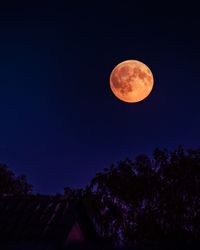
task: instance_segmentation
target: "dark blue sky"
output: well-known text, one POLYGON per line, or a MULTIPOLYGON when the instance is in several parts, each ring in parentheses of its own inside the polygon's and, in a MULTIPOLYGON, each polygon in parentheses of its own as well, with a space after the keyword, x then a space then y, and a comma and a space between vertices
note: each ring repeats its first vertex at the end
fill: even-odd
POLYGON ((140 153, 151 153, 155 147, 165 147, 171 149, 181 145, 194 148, 199 147, 200 133, 200 120, 199 116, 200 98, 200 80, 199 76, 200 60, 200 19, 195 6, 157 5, 142 3, 135 1, 109 1, 105 4, 101 1, 91 4, 77 2, 69 5, 66 1, 40 1, 10 2, 6 5, 0 7, 0 162, 5 163, 17 174, 26 174, 29 180, 34 186, 34 192, 53 193, 61 192, 65 186, 82 187, 86 185, 95 174, 111 164, 127 157, 131 158, 140 153), (126 59, 134 59, 141 60, 149 66, 154 74, 155 84, 151 95, 145 101, 134 104, 127 104, 117 100, 111 92, 109 85, 109 75, 115 65, 126 59))

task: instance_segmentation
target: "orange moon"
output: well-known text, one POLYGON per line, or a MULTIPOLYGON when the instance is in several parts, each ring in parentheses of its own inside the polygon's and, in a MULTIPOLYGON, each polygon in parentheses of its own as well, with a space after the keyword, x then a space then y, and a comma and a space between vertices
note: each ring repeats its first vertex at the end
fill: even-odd
POLYGON ((139 61, 135 60, 127 60, 122 62, 115 67, 111 73, 110 78, 110 86, 112 91, 116 97, 125 102, 132 103, 139 102, 143 100, 149 95, 152 90, 154 82, 153 74, 152 73, 150 69, 143 63, 139 61))

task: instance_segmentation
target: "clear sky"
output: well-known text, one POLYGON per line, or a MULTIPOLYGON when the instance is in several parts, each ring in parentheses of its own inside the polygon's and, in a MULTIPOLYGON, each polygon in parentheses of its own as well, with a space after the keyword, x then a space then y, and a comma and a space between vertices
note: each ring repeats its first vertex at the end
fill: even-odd
POLYGON ((197 7, 193 5, 166 5, 162 3, 154 5, 151 1, 106 1, 95 1, 91 4, 84 1, 68 3, 73 1, 7 1, 7 5, 0 6, 0 162, 5 163, 17 174, 25 174, 34 186, 34 191, 44 193, 54 193, 61 192, 65 186, 76 187, 84 187, 97 172, 114 163, 127 157, 131 158, 140 153, 151 153, 155 147, 172 149, 179 145, 195 148, 199 147, 200 135, 200 80, 199 76, 200 60, 200 18, 197 7), (109 76, 114 66, 120 62, 128 59, 135 59, 140 60, 147 64, 153 72, 155 83, 152 93, 145 101, 134 104, 126 104, 117 99, 112 93, 109 86, 109 76))

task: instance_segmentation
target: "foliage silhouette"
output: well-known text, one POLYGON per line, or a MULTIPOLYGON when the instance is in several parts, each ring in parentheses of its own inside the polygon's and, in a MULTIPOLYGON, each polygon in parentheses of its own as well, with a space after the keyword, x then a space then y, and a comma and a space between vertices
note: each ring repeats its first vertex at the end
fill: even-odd
POLYGON ((27 195, 31 193, 32 191, 32 185, 27 182, 27 179, 25 175, 22 175, 17 177, 6 165, 2 164, 0 164, 0 196, 3 197, 17 195, 27 195))
MULTIPOLYGON (((183 244, 196 242, 199 243, 200 233, 200 150, 186 149, 179 147, 172 151, 155 149, 152 156, 140 155, 136 157, 132 160, 126 159, 110 166, 100 173, 97 173, 86 188, 82 189, 73 189, 67 186, 64 190, 64 197, 71 199, 81 199, 94 201, 95 205, 95 210, 93 213, 98 232, 103 238, 105 242, 108 242, 114 245, 122 245, 128 247, 146 245, 150 246, 155 243, 165 245, 170 243, 179 242, 183 244)), ((23 175, 18 177, 5 165, 0 164, 0 196, 27 195, 31 193, 32 187, 23 175)))
POLYGON ((200 240, 200 150, 185 150, 181 146, 173 151, 155 149, 151 158, 145 155, 139 155, 133 160, 126 159, 96 175, 92 180, 86 193, 82 192, 86 197, 95 199, 100 213, 96 215, 96 220, 101 226, 100 233, 106 239, 117 245, 121 244, 128 246, 157 242, 194 242, 200 240))

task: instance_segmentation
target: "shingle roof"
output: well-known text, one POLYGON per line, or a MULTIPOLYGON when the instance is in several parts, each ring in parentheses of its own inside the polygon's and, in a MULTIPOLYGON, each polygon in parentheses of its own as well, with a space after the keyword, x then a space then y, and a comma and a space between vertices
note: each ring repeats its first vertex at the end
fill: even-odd
POLYGON ((29 197, 12 198, 14 197, 0 198, 0 243, 8 241, 23 242, 38 241, 57 242, 61 242, 65 241, 70 230, 74 222, 77 220, 86 238, 95 237, 95 230, 87 213, 82 202, 72 201, 69 202, 66 198, 43 196, 27 196, 29 197))

